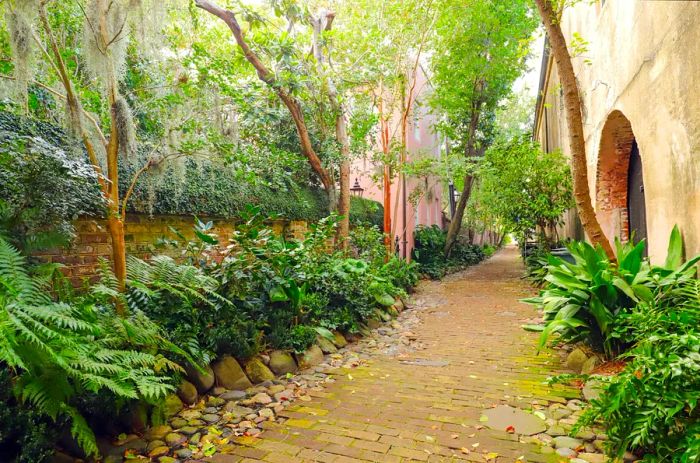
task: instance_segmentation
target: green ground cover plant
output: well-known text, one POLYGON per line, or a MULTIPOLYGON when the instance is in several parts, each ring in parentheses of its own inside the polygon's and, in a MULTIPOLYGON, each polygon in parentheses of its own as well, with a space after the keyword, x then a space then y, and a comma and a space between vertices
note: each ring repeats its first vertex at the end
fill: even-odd
POLYGON ((645 462, 696 462, 700 460, 700 415, 697 408, 700 394, 700 282, 697 277, 697 266, 700 256, 685 260, 683 256, 683 242, 679 229, 675 226, 670 236, 666 261, 661 265, 653 265, 643 255, 645 243, 617 245, 618 264, 611 264, 603 250, 584 243, 573 243, 568 247, 576 262, 572 264, 549 255, 546 271, 545 286, 539 297, 526 300, 544 310, 545 322, 541 338, 541 345, 554 336, 557 342, 571 343, 584 342, 610 359, 622 360, 626 364, 621 372, 612 376, 595 376, 602 384, 600 397, 593 400, 577 424, 576 429, 599 422, 605 425, 608 436, 606 451, 612 458, 621 458, 629 450, 645 462))
POLYGON ((414 232, 415 246, 413 252, 413 258, 422 274, 432 279, 440 279, 449 273, 461 270, 482 261, 487 255, 481 246, 464 243, 461 238, 454 244, 449 257, 445 257, 443 250, 446 243, 447 233, 435 224, 431 226, 418 226, 414 232))

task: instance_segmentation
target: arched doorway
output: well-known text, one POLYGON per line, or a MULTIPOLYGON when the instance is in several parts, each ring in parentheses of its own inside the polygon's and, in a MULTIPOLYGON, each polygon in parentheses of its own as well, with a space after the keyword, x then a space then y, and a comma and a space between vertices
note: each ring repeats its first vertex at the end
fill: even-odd
POLYGON ((610 240, 619 237, 622 242, 628 242, 633 235, 635 243, 646 237, 646 215, 644 191, 642 161, 630 121, 619 111, 613 111, 608 117, 602 131, 599 156, 597 166, 596 189, 596 213, 603 229, 610 240))

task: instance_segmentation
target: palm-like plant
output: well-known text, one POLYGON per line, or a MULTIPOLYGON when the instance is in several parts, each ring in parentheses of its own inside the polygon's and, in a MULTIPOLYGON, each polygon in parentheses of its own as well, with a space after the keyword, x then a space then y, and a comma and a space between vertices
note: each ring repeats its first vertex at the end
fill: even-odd
POLYGON ((108 390, 122 398, 156 401, 174 389, 166 372, 180 368, 161 355, 133 349, 134 344, 154 343, 159 338, 158 329, 144 317, 138 316, 126 319, 118 319, 109 308, 86 304, 73 305, 52 301, 42 279, 29 274, 25 260, 6 240, 0 238, 0 359, 15 375, 15 395, 55 420, 60 416, 68 416, 71 420, 71 433, 87 454, 98 454, 94 434, 74 404, 74 400, 79 394, 108 390))
POLYGON ((616 243, 618 263, 611 263, 604 251, 585 242, 573 242, 568 247, 575 260, 573 264, 553 256, 549 256, 546 279, 547 284, 538 297, 523 300, 542 308, 546 323, 541 336, 540 347, 554 334, 560 334, 560 341, 569 342, 586 341, 589 345, 611 357, 623 351, 631 342, 625 331, 620 329, 621 315, 626 314, 639 303, 674 297, 684 280, 693 278, 695 273, 694 265, 700 260, 700 255, 684 263, 682 256, 683 244, 679 230, 674 227, 669 243, 667 260, 663 266, 653 266, 643 256, 644 240, 636 245, 616 243))

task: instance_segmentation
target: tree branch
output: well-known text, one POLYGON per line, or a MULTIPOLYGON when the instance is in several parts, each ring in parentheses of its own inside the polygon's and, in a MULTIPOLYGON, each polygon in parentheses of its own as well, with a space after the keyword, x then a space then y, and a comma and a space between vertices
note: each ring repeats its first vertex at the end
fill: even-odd
POLYGON ((233 12, 223 8, 208 0, 195 0, 195 6, 221 19, 230 29, 239 47, 242 51, 247 61, 254 67, 259 78, 273 89, 288 109, 294 121, 300 140, 301 150, 320 179, 329 195, 333 195, 335 185, 327 170, 323 167, 321 161, 313 147, 299 102, 279 85, 274 76, 250 47, 243 36, 242 30, 233 12))

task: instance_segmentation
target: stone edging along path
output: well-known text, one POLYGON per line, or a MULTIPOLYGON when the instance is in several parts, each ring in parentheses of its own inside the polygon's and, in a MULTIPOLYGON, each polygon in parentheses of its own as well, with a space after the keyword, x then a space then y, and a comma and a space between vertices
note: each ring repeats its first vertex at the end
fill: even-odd
POLYGON ((174 415, 166 425, 150 429, 143 437, 129 436, 110 451, 105 461, 119 461, 127 448, 140 448, 133 458, 163 463, 208 461, 218 463, 249 462, 344 462, 359 461, 382 462, 426 461, 433 462, 558 462, 569 459, 574 463, 602 463, 606 458, 599 452, 606 437, 601 430, 583 430, 571 437, 567 435, 581 411, 580 391, 560 385, 547 386, 546 378, 564 372, 556 353, 536 353, 537 335, 520 329, 523 322, 534 315, 531 308, 516 301, 534 291, 520 279, 523 269, 515 249, 507 248, 483 263, 440 282, 422 282, 406 311, 371 332, 367 337, 339 349, 314 366, 300 372, 264 382, 244 391, 218 391, 174 415))

